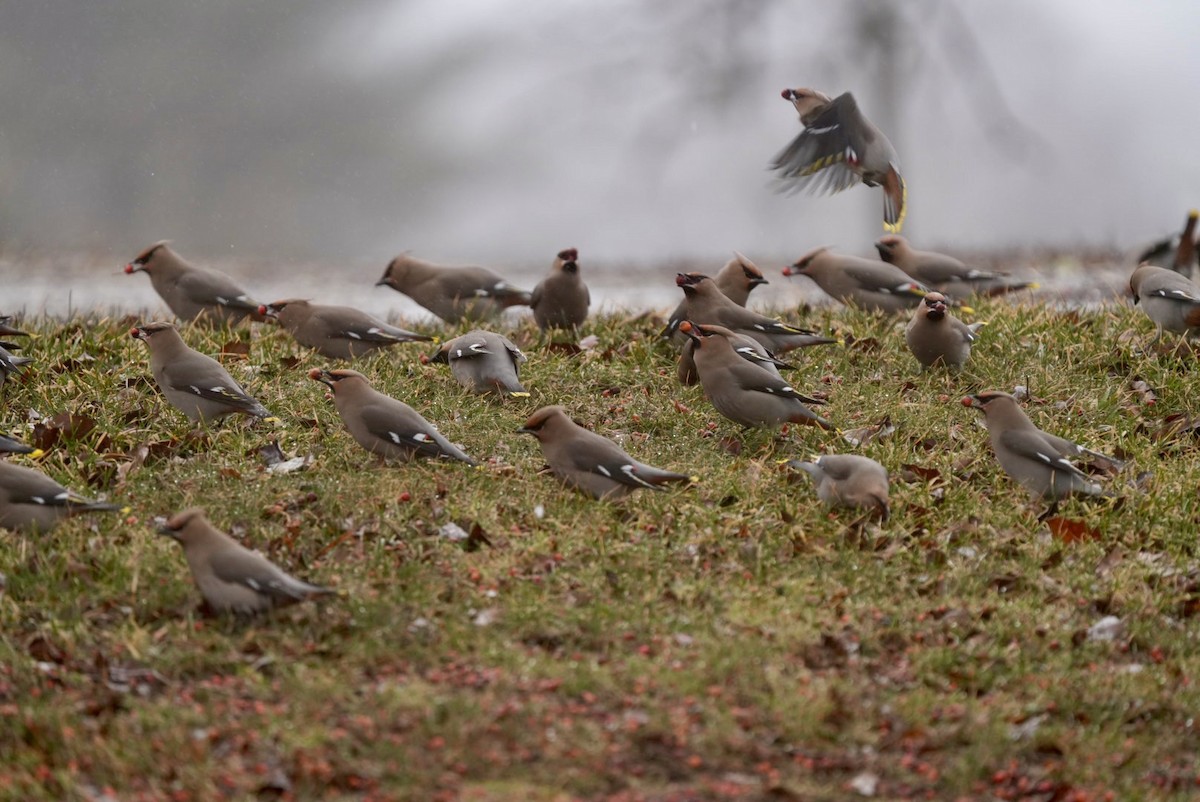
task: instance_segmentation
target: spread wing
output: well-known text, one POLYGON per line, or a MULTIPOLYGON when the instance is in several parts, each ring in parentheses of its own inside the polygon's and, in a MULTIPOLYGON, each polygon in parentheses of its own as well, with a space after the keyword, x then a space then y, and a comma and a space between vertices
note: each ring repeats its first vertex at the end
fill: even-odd
POLYGON ((863 137, 868 128, 851 93, 844 93, 830 102, 827 108, 822 112, 776 156, 770 168, 776 170, 781 188, 789 193, 805 190, 815 194, 839 192, 857 183, 860 178, 853 168, 857 165, 867 144, 863 137))

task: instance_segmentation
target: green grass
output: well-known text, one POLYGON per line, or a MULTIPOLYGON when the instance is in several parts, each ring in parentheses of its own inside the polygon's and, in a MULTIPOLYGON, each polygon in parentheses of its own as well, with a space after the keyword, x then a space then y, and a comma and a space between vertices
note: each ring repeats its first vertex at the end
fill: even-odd
POLYGON ((1148 347, 1153 327, 1133 309, 1062 313, 986 302, 978 315, 991 321, 963 373, 923 372, 903 349, 902 323, 845 310, 813 312, 805 322, 845 333, 851 345, 794 353, 796 387, 828 393, 827 417, 845 432, 889 420, 895 431, 858 447, 813 427, 744 434, 716 414, 698 389, 677 386, 672 350, 654 337, 662 321, 608 317, 588 322, 598 346, 571 357, 525 326, 512 334, 530 357, 522 375, 533 397, 498 402, 465 394, 442 366, 421 364, 412 345, 355 363, 382 390, 409 402, 484 465, 478 469, 439 461, 385 467, 355 446, 307 369, 325 364, 273 328, 183 332, 190 344, 212 354, 234 338, 250 341, 250 358, 228 361, 232 374, 279 416, 279 423, 224 422, 199 435, 154 391, 143 346, 127 335, 131 320, 22 321, 39 335, 23 352, 37 359, 27 376, 4 385, 4 427, 29 441, 28 419, 68 412, 96 422, 81 438, 61 437, 39 467, 75 489, 121 501, 129 513, 74 518, 49 535, 0 537, 0 742, 2 799, 234 799, 280 796, 298 799, 845 799, 872 774, 880 799, 1191 799, 1200 774, 1197 756, 1200 475, 1193 434, 1158 437, 1168 414, 1197 415, 1193 352, 1148 347), (1028 386, 1035 423, 1130 461, 1126 471, 1102 480, 1121 497, 1117 504, 1066 503, 1057 534, 1036 520, 1040 510, 996 466, 965 392, 1028 386), (193 505, 298 576, 339 587, 346 595, 248 623, 204 618, 177 544, 155 534, 154 518, 193 505), (546 474, 536 440, 513 432, 536 407, 557 402, 644 461, 701 476, 699 485, 606 505, 571 493, 546 474), (854 513, 823 509, 805 478, 792 482, 780 460, 854 450, 878 459, 891 470, 893 515, 887 526, 856 527, 854 513), (277 437, 287 456, 313 454, 309 469, 283 476, 265 473, 257 450, 277 437), (480 527, 490 544, 470 550, 437 534, 446 523, 480 527), (1113 642, 1088 640, 1087 629, 1108 614, 1124 624, 1113 642), (1138 379, 1157 394, 1152 405, 1131 384, 1138 379))

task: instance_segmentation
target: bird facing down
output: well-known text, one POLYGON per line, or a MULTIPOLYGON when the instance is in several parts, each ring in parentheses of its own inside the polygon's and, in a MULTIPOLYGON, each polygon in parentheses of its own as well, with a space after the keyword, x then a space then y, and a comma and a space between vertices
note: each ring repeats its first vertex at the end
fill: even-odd
POLYGON ((1143 311, 1158 327, 1158 337, 1164 331, 1193 334, 1200 332, 1200 287, 1173 270, 1142 264, 1133 271, 1130 280, 1130 287, 1135 305, 1139 305, 1143 311))
POLYGON ((614 442, 575 423, 562 406, 548 406, 537 410, 517 432, 531 434, 539 441, 545 459, 551 470, 562 483, 597 499, 620 500, 639 489, 665 490, 664 484, 698 482, 695 477, 659 469, 633 459, 614 442))
POLYGON ((405 295, 446 322, 457 323, 466 320, 480 320, 496 317, 510 306, 530 304, 530 293, 516 288, 491 270, 475 266, 443 266, 402 254, 391 261, 376 286, 387 286, 405 295))
MULTIPOLYGON (((735 251, 733 257, 712 278, 717 289, 736 305, 745 307, 751 292, 755 287, 769 283, 757 266, 745 256, 735 251)), ((685 297, 668 318, 668 324, 661 334, 663 338, 670 337, 676 333, 680 323, 687 318, 685 297)))
POLYGON ((331 589, 308 583, 290 576, 260 553, 243 546, 210 523, 203 509, 193 508, 182 511, 169 519, 159 532, 177 541, 182 547, 193 578, 206 604, 214 613, 250 616, 336 592, 331 589))
POLYGON ((977 339, 976 330, 984 324, 967 325, 949 313, 945 296, 937 292, 929 292, 917 307, 906 329, 905 338, 910 352, 925 368, 940 363, 955 369, 960 369, 970 357, 971 346, 977 339))
POLYGON ((477 463, 441 435, 434 426, 409 405, 375 390, 361 373, 351 370, 325 370, 313 368, 308 374, 309 378, 327 385, 332 393, 335 406, 347 430, 360 446, 384 459, 405 462, 418 457, 446 457, 473 465, 477 463))
POLYGON ((112 511, 120 509, 118 505, 94 501, 82 497, 40 472, 0 460, 0 527, 24 533, 49 532, 64 518, 77 513, 91 511, 112 511))
POLYGON ((1036 289, 1037 283, 1015 280, 1004 273, 982 270, 968 266, 958 259, 941 253, 913 249, 905 238, 898 235, 887 235, 877 241, 874 245, 882 260, 897 267, 921 283, 955 300, 962 300, 972 295, 995 296, 1027 288, 1036 289))
POLYGON ((431 341, 431 337, 392 326, 364 312, 350 307, 315 304, 303 299, 286 299, 259 306, 259 315, 275 318, 300 344, 314 349, 326 358, 350 360, 378 349, 406 342, 431 341))
POLYGON ((801 347, 835 343, 835 339, 824 337, 809 329, 789 325, 739 306, 719 291, 711 278, 699 273, 681 273, 676 275, 676 283, 685 294, 682 309, 686 319, 695 323, 716 325, 753 338, 773 353, 782 353, 801 347))
POLYGON ((694 344, 694 360, 701 384, 707 397, 721 415, 747 428, 774 427, 786 423, 814 425, 827 430, 833 428, 829 422, 809 409, 805 404, 820 404, 824 402, 799 393, 780 377, 739 355, 732 342, 715 328, 686 321, 679 328, 694 344))
POLYGON ((215 270, 194 266, 185 261, 169 247, 165 240, 148 247, 123 269, 126 274, 144 272, 149 276, 154 289, 177 317, 186 322, 194 321, 212 324, 228 323, 233 324, 258 313, 259 303, 253 300, 225 274, 215 270))
POLYGON ((481 330, 474 330, 446 342, 429 360, 448 364, 455 379, 470 391, 478 394, 495 393, 516 397, 528 397, 528 393, 519 380, 519 365, 527 360, 522 351, 506 337, 497 333, 481 330))
POLYGON ((976 408, 984 413, 991 446, 1001 467, 1010 477, 1033 495, 1055 503, 1071 495, 1093 496, 1102 494, 1101 487, 1089 479, 1087 475, 1069 460, 1091 455, 1118 464, 1117 460, 1089 450, 1073 442, 1038 429, 1010 394, 997 391, 984 391, 961 400, 964 406, 976 408))
POLYGON ((824 455, 809 461, 789 461, 788 466, 806 472, 813 479, 818 497, 827 507, 863 508, 874 511, 886 522, 889 516, 889 479, 886 469, 873 459, 857 455, 824 455))
POLYGON ((797 111, 804 129, 772 162, 771 169, 778 171, 779 183, 788 193, 804 189, 813 193, 837 193, 861 181, 867 186, 883 188, 883 212, 884 230, 899 233, 905 220, 907 191, 900 170, 898 157, 891 143, 861 112, 853 95, 847 92, 831 100, 827 95, 811 88, 784 89, 781 97, 791 102, 797 111))
MULTIPOLYGON (((710 333, 718 334, 727 338, 733 346, 738 355, 756 365, 779 377, 779 368, 791 369, 793 366, 777 359, 763 345, 753 338, 716 325, 690 323, 698 328, 710 333)), ((677 372, 677 376, 681 384, 687 386, 695 385, 700 379, 695 365, 694 356, 695 344, 691 338, 687 338, 680 355, 677 372)))
POLYGON ((581 277, 578 262, 578 252, 574 247, 558 252, 549 275, 534 288, 531 296, 530 303, 536 323, 542 331, 551 328, 573 329, 582 325, 586 320, 590 303, 590 294, 581 277))
POLYGON ((204 423, 232 414, 244 414, 262 418, 271 417, 271 413, 240 386, 217 360, 188 347, 173 324, 166 322, 152 322, 130 330, 131 336, 144 342, 149 347, 151 371, 160 390, 169 403, 196 423, 204 423))
POLYGON ((783 269, 784 276, 803 275, 811 279, 826 293, 842 303, 866 310, 887 313, 898 313, 914 308, 930 289, 895 266, 850 255, 835 254, 826 247, 819 247, 807 253, 791 266, 783 269))

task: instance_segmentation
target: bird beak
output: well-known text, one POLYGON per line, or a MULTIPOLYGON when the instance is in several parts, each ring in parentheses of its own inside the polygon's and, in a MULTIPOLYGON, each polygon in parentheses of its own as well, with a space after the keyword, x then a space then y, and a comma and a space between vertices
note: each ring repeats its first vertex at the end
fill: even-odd
POLYGON ((268 304, 263 304, 258 307, 258 314, 261 316, 273 318, 278 317, 279 310, 274 305, 268 304))
POLYGON ((752 279, 749 283, 751 288, 757 287, 757 286, 769 284, 768 280, 762 277, 757 277, 752 279))
POLYGON ((963 406, 981 409, 982 405, 977 395, 970 395, 963 398, 961 402, 963 406))
POLYGON ((795 91, 789 88, 782 91, 781 93, 781 97, 789 102, 794 101, 795 97, 795 91))
POLYGON ((146 334, 145 330, 139 327, 135 327, 130 330, 129 334, 132 338, 140 340, 144 340, 146 338, 146 334))
POLYGON ((124 268, 124 273, 131 274, 144 270, 144 266, 140 266, 133 263, 127 263, 124 268))
POLYGON ((786 277, 797 275, 804 275, 804 268, 799 265, 798 263, 792 265, 786 266, 781 270, 782 275, 786 277))
POLYGON ((429 362, 434 363, 449 364, 449 352, 447 348, 443 348, 428 356, 429 362))
POLYGON ((174 540, 178 541, 179 537, 179 534, 177 530, 172 529, 164 523, 157 528, 157 534, 168 537, 174 540))
POLYGON ((693 341, 699 347, 701 339, 698 333, 698 325, 689 320, 685 320, 680 323, 678 330, 693 341))
POLYGON ((514 433, 521 434, 531 434, 536 436, 537 433, 536 430, 532 429, 523 426, 513 431, 514 433))
POLYGON ((333 391, 334 387, 333 378, 330 372, 326 369, 313 368, 308 373, 309 378, 320 382, 326 385, 333 391))

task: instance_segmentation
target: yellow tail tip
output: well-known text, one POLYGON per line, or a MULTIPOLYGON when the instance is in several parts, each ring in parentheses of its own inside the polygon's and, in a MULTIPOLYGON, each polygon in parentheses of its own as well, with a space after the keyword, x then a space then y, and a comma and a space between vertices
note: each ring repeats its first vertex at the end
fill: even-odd
POLYGON ((123 515, 128 515, 133 509, 129 506, 124 506, 118 511, 123 515))
POLYGON ((270 416, 262 419, 266 422, 275 423, 280 423, 281 419, 276 416, 270 416))
POLYGON ((688 477, 690 483, 699 483, 700 481, 700 477, 695 475, 693 475, 688 477))
POLYGON ((975 309, 969 306, 964 305, 960 307, 960 311, 964 314, 970 315, 975 314, 975 309))
POLYGON ((33 459, 39 459, 45 455, 45 451, 39 448, 38 448, 31 452, 30 452, 28 456, 33 459))
POLYGON ((1027 285, 1027 289, 1033 290, 1040 289, 1041 286, 1039 282, 1032 282, 1027 285))
POLYGON ((526 392, 517 392, 515 391, 510 393, 510 397, 521 398, 530 397, 532 393, 526 392))

